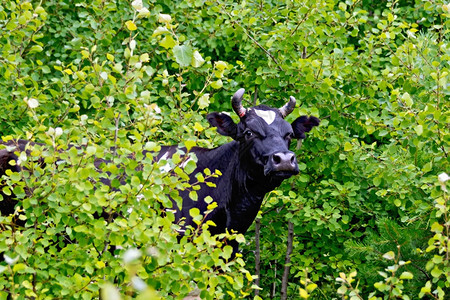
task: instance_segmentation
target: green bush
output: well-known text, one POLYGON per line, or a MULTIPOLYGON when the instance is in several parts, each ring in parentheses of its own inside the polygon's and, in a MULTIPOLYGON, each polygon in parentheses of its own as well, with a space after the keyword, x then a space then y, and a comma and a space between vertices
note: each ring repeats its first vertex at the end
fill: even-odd
POLYGON ((41 142, 19 158, 29 171, 4 177, 4 194, 13 192, 18 198, 17 212, 25 226, 12 226, 12 216, 0 216, 0 250, 6 257, 0 265, 0 297, 11 293, 14 298, 94 298, 102 288, 105 296, 181 298, 196 291, 204 299, 258 297, 264 298, 393 298, 412 299, 425 296, 444 300, 450 285, 448 250, 448 195, 436 176, 448 170, 449 116, 448 112, 449 6, 443 1, 309 1, 244 1, 239 3, 216 0, 144 1, 4 1, 0 5, 0 131, 3 141, 20 138, 41 142), (176 189, 191 188, 185 181, 193 166, 182 168, 179 156, 168 162, 179 169, 173 177, 159 171, 161 166, 139 152, 143 149, 157 152, 161 144, 212 147, 229 141, 208 127, 204 114, 216 110, 231 111, 230 95, 243 86, 248 92, 244 102, 280 106, 292 94, 300 103, 288 121, 306 113, 321 118, 321 126, 306 138, 297 154, 301 174, 289 180, 266 198, 260 216, 260 229, 253 227, 246 235, 241 258, 230 261, 230 248, 223 245, 223 238, 211 237, 207 231, 191 232, 179 242, 172 214, 163 215, 176 189), (97 158, 112 160, 114 164, 102 165, 100 175, 92 165, 97 158), (260 261, 254 259, 256 230, 258 234, 260 261), (111 189, 99 182, 104 176, 112 180, 111 189), (260 270, 259 282, 253 276, 255 267, 260 270), (125 183, 116 179, 125 170, 125 183), (39 164, 38 158, 45 159, 45 167, 39 164))

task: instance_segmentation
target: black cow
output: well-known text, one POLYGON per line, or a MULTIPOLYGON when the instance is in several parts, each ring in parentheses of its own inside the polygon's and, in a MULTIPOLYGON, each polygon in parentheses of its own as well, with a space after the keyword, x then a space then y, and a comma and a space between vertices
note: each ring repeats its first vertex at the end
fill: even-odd
MULTIPOLYGON (((283 180, 299 173, 297 161, 294 153, 288 149, 292 139, 304 139, 306 133, 319 124, 319 118, 303 116, 297 118, 291 125, 283 119, 293 111, 296 102, 294 97, 290 97, 290 101, 280 109, 276 109, 263 105, 245 109, 242 105, 242 99, 245 89, 239 89, 232 98, 232 107, 241 119, 237 125, 228 114, 222 113, 212 113, 207 116, 209 123, 216 128, 220 134, 231 137, 234 141, 213 149, 208 149, 195 147, 190 151, 195 153, 198 160, 196 169, 192 174, 200 172, 206 168, 220 171, 223 175, 212 180, 217 187, 211 188, 204 185, 198 192, 198 200, 194 201, 190 199, 187 191, 182 191, 183 204, 181 210, 176 208, 176 222, 185 219, 185 225, 195 225, 188 211, 195 206, 202 212, 206 211, 208 205, 203 199, 208 196, 218 203, 218 207, 207 216, 206 220, 212 220, 217 226, 210 228, 211 233, 216 234, 234 230, 239 233, 245 233, 254 220, 260 208, 265 194, 279 186, 283 180)), ((170 157, 177 150, 176 146, 162 148, 160 156, 170 157)))
MULTIPOLYGON (((204 184, 198 192, 198 201, 191 200, 187 191, 179 191, 184 203, 180 210, 174 201, 175 217, 177 223, 184 220, 184 227, 191 225, 196 226, 189 213, 190 209, 196 207, 202 213, 206 211, 208 205, 205 201, 205 197, 210 196, 219 206, 205 218, 214 222, 216 226, 210 228, 211 234, 216 234, 235 231, 239 233, 245 233, 255 218, 260 207, 265 194, 279 186, 283 180, 299 173, 297 162, 295 154, 288 149, 292 139, 304 139, 306 133, 319 124, 319 118, 303 116, 297 118, 291 125, 283 119, 295 108, 295 98, 291 96, 288 103, 279 109, 261 105, 246 109, 241 105, 244 89, 239 89, 232 98, 232 107, 241 119, 237 125, 228 114, 214 112, 207 116, 209 123, 216 128, 220 134, 231 137, 234 141, 213 149, 195 147, 190 150, 197 156, 197 168, 191 175, 191 181, 196 181, 195 174, 207 168, 211 170, 219 170, 223 175, 211 179, 216 186, 214 189, 204 184)), ((12 151, 4 149, 0 151, 0 178, 8 168, 13 171, 20 172, 20 166, 10 166, 9 161, 18 159, 12 151)), ((15 202, 11 197, 6 197, 0 204, 0 212, 4 215, 13 213, 15 202)), ((177 150, 178 146, 167 146, 162 148, 158 156, 159 159, 171 157, 177 150)), ((18 145, 20 150, 24 150, 27 141, 20 140, 18 145)), ((237 245, 232 244, 236 251, 237 245)))

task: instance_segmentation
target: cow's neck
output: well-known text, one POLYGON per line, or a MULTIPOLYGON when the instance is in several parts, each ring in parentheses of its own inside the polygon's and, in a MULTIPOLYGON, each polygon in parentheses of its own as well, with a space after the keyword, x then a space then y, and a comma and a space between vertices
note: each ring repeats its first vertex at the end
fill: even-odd
POLYGON ((271 181, 266 177, 259 177, 251 176, 249 168, 244 162, 249 160, 240 154, 237 142, 231 142, 215 149, 215 158, 220 161, 217 166, 223 174, 218 180, 216 190, 221 203, 219 205, 227 215, 226 226, 229 229, 233 229, 241 233, 245 233, 254 220, 260 208, 265 195, 277 187, 282 181, 271 181))

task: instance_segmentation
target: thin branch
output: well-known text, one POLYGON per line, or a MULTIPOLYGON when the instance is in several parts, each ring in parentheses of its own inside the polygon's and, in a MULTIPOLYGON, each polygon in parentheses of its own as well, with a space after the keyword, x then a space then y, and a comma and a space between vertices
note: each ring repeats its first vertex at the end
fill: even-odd
MULTIPOLYGON (((260 286, 260 273, 261 275, 260 268, 261 259, 260 256, 260 230, 261 222, 260 218, 257 218, 255 222, 255 275, 257 275, 257 279, 255 281, 256 286, 260 286)), ((259 295, 259 289, 255 289, 255 296, 259 295)))
POLYGON ((231 21, 235 24, 236 24, 241 27, 246 35, 262 50, 273 60, 279 69, 280 71, 284 71, 280 64, 277 60, 272 54, 256 41, 256 39, 251 36, 245 28, 244 28, 239 24, 234 21, 231 21))
POLYGON ((298 29, 300 26, 300 25, 304 23, 308 17, 310 13, 311 11, 312 13, 312 8, 309 8, 309 9, 304 16, 302 20, 299 21, 301 22, 299 22, 294 30, 292 30, 289 36, 290 37, 292 37, 298 29))
POLYGON ((287 289, 290 270, 291 255, 293 250, 294 227, 294 224, 290 221, 289 220, 288 227, 288 234, 287 247, 285 259, 285 263, 284 270, 282 278, 281 299, 286 300, 287 298, 287 289))
MULTIPOLYGON (((284 71, 277 59, 266 49, 260 44, 258 42, 248 31, 247 29, 237 22, 229 12, 224 9, 221 10, 230 18, 230 19, 232 23, 233 24, 241 28, 250 40, 252 40, 254 44, 255 44, 273 60, 279 69, 280 71, 284 71)), ((219 3, 218 3, 219 5, 221 4, 219 3)))
POLYGON ((121 114, 120 112, 115 119, 115 124, 114 141, 114 145, 113 156, 116 156, 117 154, 117 143, 119 127, 119 123, 121 114))
MULTIPOLYGON (((274 260, 274 268, 273 266, 274 272, 274 276, 272 286, 271 299, 273 299, 275 297, 276 293, 276 282, 277 274, 277 260, 274 260)), ((275 252, 276 254, 277 247, 275 244, 275 252)))

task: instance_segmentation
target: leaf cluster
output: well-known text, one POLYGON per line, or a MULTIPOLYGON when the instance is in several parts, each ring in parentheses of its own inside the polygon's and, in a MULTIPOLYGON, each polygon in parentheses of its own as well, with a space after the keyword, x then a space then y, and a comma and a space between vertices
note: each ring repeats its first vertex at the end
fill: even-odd
MULTIPOLYGON (((297 152, 300 173, 266 198, 261 211, 261 272, 259 297, 279 298, 288 238, 288 222, 294 225, 293 251, 290 258, 288 297, 321 298, 391 295, 385 288, 397 279, 405 280, 400 297, 430 296, 439 299, 448 287, 448 238, 447 197, 436 183, 437 175, 448 171, 449 116, 448 112, 450 47, 448 43, 449 5, 443 1, 313 1, 309 0, 228 2, 219 0, 141 1, 4 1, 0 3, 0 131, 3 140, 23 138, 41 143, 18 155, 28 171, 8 174, 1 180, 4 195, 15 193, 19 202, 14 216, 1 216, 0 249, 6 256, 0 267, 0 290, 23 297, 67 297, 92 298, 103 287, 105 300, 114 296, 180 298, 196 292, 203 298, 251 297, 254 241, 252 228, 246 237, 242 258, 229 262, 230 249, 222 238, 209 236, 207 230, 190 231, 179 240, 173 214, 167 210, 173 199, 181 204, 176 191, 186 189, 194 199, 198 185, 215 174, 213 169, 197 174, 198 184, 186 180, 195 167, 195 158, 184 165, 183 153, 155 164, 154 157, 162 145, 180 144, 189 150, 194 146, 213 147, 229 141, 209 128, 204 117, 207 111, 231 111, 230 95, 243 86, 248 92, 243 102, 281 106, 292 94, 300 103, 288 120, 309 114, 321 118, 321 126, 310 133, 297 152), (406 270, 405 276, 384 271, 393 265, 406 270), (390 251, 396 253, 393 261, 382 256, 390 251), (19 227, 13 226, 13 217, 24 223, 19 227), (111 162, 94 165, 101 159, 111 162)), ((203 227, 203 216, 191 211, 203 227)))

